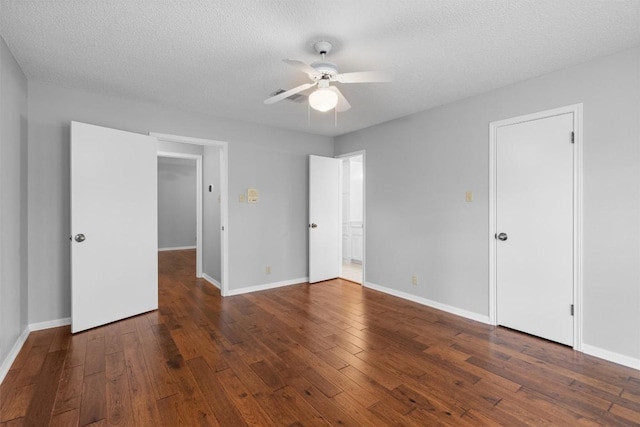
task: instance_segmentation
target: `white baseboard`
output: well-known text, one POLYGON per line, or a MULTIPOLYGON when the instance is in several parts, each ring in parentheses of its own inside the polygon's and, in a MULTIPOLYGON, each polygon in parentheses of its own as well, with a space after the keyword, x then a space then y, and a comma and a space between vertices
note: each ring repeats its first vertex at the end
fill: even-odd
POLYGON ((304 283, 308 282, 308 277, 301 278, 283 281, 253 286, 230 290, 228 292, 226 296, 230 296, 253 292, 267 290, 287 286, 304 283))
POLYGON ((29 324, 18 338, 11 350, 0 366, 0 383, 3 381, 15 359, 22 348, 28 337, 30 332, 35 331, 69 325, 71 322, 71 318, 65 318, 43 322, 29 324))
POLYGON ((12 365, 25 342, 28 337, 30 331, 28 325, 22 333, 18 338, 14 345, 0 366, 0 383, 2 383, 5 377, 9 371, 12 365))
POLYGON ((196 249, 196 246, 183 246, 181 247, 174 247, 158 248, 158 252, 165 251, 185 250, 192 249, 196 249))
POLYGON ((488 316, 482 315, 455 307, 417 296, 393 289, 378 285, 369 282, 365 282, 365 287, 417 303, 444 311, 453 314, 486 324, 491 324, 488 316))
POLYGON ((71 317, 59 319, 43 322, 29 324, 29 331, 35 331, 52 328, 69 325, 71 324, 71 317))
MULTIPOLYGON (((368 282, 363 286, 375 290, 431 307, 456 315, 490 325, 489 317, 481 315, 434 301, 389 288, 368 282)), ((635 369, 640 370, 640 360, 632 357, 613 352, 582 343, 582 350, 583 353, 615 363, 635 369)))
POLYGON ((201 277, 219 289, 221 288, 221 286, 220 282, 219 282, 207 274, 205 273, 203 273, 201 277))
POLYGON ((635 369, 640 370, 640 359, 638 359, 628 356, 602 349, 594 346, 589 345, 582 343, 582 352, 586 354, 600 358, 612 362, 635 369))

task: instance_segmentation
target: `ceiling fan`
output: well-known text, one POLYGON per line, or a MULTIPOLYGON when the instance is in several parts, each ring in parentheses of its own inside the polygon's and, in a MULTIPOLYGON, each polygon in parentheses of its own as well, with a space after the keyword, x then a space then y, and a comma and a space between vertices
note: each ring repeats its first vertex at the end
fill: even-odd
POLYGON ((309 95, 309 103, 310 107, 322 112, 328 111, 334 108, 338 112, 344 112, 352 107, 335 85, 329 85, 333 82, 342 83, 363 83, 386 82, 393 81, 390 73, 382 71, 368 71, 344 73, 339 73, 336 64, 325 60, 325 56, 332 50, 332 43, 325 41, 320 41, 314 44, 315 49, 322 59, 309 65, 297 60, 285 59, 284 62, 307 74, 311 82, 277 94, 266 99, 264 104, 272 104, 315 86, 318 88, 309 95))

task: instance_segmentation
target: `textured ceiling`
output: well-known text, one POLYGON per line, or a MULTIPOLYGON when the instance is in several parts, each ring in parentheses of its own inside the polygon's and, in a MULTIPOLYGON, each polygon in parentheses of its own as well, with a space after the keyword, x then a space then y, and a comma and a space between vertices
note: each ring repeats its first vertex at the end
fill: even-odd
POLYGON ((338 135, 369 126, 640 45, 640 0, 271 0, 0 0, 0 32, 29 80, 169 105, 191 111, 325 135, 338 135), (341 72, 388 69, 396 76, 393 83, 339 85, 353 109, 338 115, 338 128, 334 127, 333 113, 312 112, 309 126, 307 105, 284 101, 269 106, 262 101, 278 88, 288 89, 308 81, 305 75, 280 61, 288 57, 310 63, 319 58, 313 50, 313 42, 323 39, 335 43, 328 59, 338 64, 341 72))

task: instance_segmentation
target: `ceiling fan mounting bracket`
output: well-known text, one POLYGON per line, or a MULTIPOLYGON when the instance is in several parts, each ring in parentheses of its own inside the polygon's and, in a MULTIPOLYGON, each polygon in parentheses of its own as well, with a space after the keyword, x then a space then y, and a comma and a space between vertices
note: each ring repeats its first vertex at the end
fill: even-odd
POLYGON ((314 48, 318 54, 325 55, 329 53, 332 49, 332 47, 333 47, 331 43, 327 41, 319 41, 314 44, 314 48))

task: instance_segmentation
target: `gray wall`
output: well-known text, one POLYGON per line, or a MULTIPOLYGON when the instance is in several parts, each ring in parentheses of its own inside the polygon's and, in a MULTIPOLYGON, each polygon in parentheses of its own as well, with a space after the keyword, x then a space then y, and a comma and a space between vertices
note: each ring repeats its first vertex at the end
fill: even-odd
POLYGON ((229 278, 230 290, 307 276, 307 155, 333 155, 333 139, 329 138, 196 114, 158 105, 29 82, 29 323, 69 317, 70 313, 69 226, 69 122, 73 120, 145 134, 155 132, 224 141, 229 143, 229 278), (238 194, 246 192, 247 187, 261 188, 261 203, 253 205, 238 202, 238 194), (265 262, 271 262, 273 273, 265 276, 265 262))
POLYGON ((211 278, 215 280, 219 285, 221 281, 221 225, 220 204, 219 200, 220 194, 220 149, 216 147, 205 147, 203 159, 203 260, 203 272, 211 278), (211 186, 211 192, 209 192, 209 186, 211 186))
MULTIPOLYGON (((232 266, 229 281, 236 287, 254 286, 263 283, 271 283, 308 277, 308 153, 303 145, 296 144, 287 151, 274 150, 264 145, 245 144, 235 146, 231 151, 231 155, 243 161, 235 161, 230 169, 231 179, 236 184, 230 186, 229 195, 230 202, 229 227, 229 249, 232 266), (259 203, 253 204, 238 201, 240 195, 246 196, 248 187, 259 190, 259 203), (271 274, 266 275, 266 266, 271 266, 271 274)), ((333 144, 331 148, 320 155, 333 156, 333 144)))
POLYGON ((179 143, 159 140, 158 143, 158 152, 170 152, 175 153, 190 154, 203 155, 204 151, 203 146, 201 145, 183 143, 179 143))
POLYGON ((182 247, 196 247, 196 242, 196 160, 162 157, 158 157, 158 249, 182 247))
POLYGON ((490 122, 576 103, 584 103, 584 344, 638 359, 640 352, 639 220, 640 216, 640 49, 634 49, 427 111, 336 138, 336 153, 347 153, 366 148, 366 269, 366 281, 482 315, 488 316, 488 154, 490 122), (474 203, 465 203, 465 190, 474 191, 474 203), (419 275, 418 288, 411 285, 412 274, 419 275))
POLYGON ((2 38, 0 36, 0 366, 2 364, 21 334, 26 330, 28 321, 27 290, 27 182, 27 81, 25 77, 2 38))

